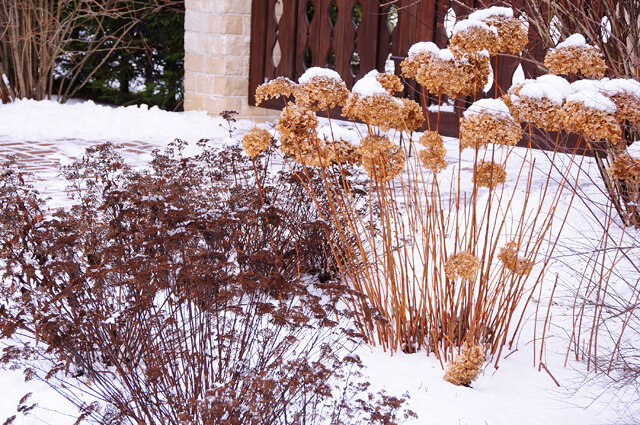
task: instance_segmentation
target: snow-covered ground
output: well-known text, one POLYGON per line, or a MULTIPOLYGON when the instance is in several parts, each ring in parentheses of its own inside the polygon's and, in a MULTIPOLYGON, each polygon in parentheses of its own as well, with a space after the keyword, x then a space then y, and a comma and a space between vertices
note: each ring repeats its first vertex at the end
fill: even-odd
MULTIPOLYGON (((535 303, 539 301, 540 311, 546 311, 550 289, 550 284, 542 291, 542 298, 532 300, 531 311, 516 349, 501 361, 499 370, 489 366, 471 388, 457 387, 442 380, 443 372, 437 360, 422 353, 410 354, 396 353, 392 356, 378 348, 362 347, 358 352, 367 367, 366 372, 375 388, 383 388, 392 395, 410 394, 409 408, 418 413, 419 419, 410 423, 447 425, 482 424, 494 425, 505 424, 604 424, 629 421, 628 410, 635 411, 640 398, 608 386, 607 381, 587 373, 584 364, 569 360, 568 365, 564 367, 570 311, 569 299, 556 294, 552 315, 558 318, 548 333, 543 359, 549 370, 539 372, 533 360, 533 329, 535 303)), ((35 175, 37 188, 48 197, 53 207, 67 204, 64 181, 57 175, 56 164, 64 164, 80 157, 85 148, 99 142, 110 141, 124 144, 123 154, 128 163, 137 167, 144 166, 154 148, 162 148, 177 137, 193 144, 199 139, 206 138, 220 144, 229 143, 227 124, 223 119, 196 112, 174 113, 139 107, 116 108, 97 105, 91 102, 62 105, 52 102, 19 101, 8 105, 0 105, 0 155, 16 154, 35 175)), ((0 372, 0 420, 15 414, 18 402, 25 393, 34 392, 29 402, 39 404, 28 416, 18 415, 15 424, 73 424, 78 410, 43 382, 23 382, 22 372, 5 370, 0 372)), ((589 214, 580 202, 576 202, 560 246, 599 237, 598 228, 589 226, 589 214)), ((584 195, 599 203, 603 200, 596 168, 587 162, 583 168, 593 178, 580 185, 584 195)), ((571 286, 572 273, 559 263, 551 271, 560 275, 566 286, 571 286)), ((247 121, 237 122, 233 138, 239 140, 242 134, 255 125, 247 121)), ((446 142, 449 160, 457 160, 457 141, 449 138, 446 142)), ((472 155, 464 153, 462 169, 471 170, 472 155)), ((548 160, 544 153, 534 153, 539 165, 548 160)), ((337 129, 348 138, 355 130, 337 129)))

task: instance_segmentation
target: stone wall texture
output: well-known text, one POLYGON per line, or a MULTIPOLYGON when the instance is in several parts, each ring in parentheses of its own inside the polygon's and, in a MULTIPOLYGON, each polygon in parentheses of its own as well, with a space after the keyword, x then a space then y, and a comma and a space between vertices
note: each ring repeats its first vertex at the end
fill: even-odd
POLYGON ((235 110, 240 113, 240 117, 260 121, 271 119, 277 115, 276 111, 249 106, 248 101, 248 86, 251 20, 251 0, 185 0, 185 97, 184 106, 185 110, 203 110, 215 116, 224 110, 235 110))

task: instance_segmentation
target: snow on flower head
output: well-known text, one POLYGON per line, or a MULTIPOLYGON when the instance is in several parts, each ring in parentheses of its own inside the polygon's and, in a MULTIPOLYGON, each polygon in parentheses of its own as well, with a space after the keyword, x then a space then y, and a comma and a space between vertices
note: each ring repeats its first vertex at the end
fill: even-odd
POLYGON ((579 34, 573 34, 562 42, 557 45, 555 49, 550 49, 547 53, 544 60, 544 64, 549 70, 550 74, 563 75, 567 75, 574 74, 589 78, 599 79, 603 77, 607 68, 601 53, 597 47, 587 44, 583 35, 579 34))
POLYGON ((468 117, 472 115, 479 114, 487 114, 492 115, 503 118, 512 119, 511 114, 506 104, 502 100, 498 99, 485 98, 477 101, 472 104, 464 113, 464 117, 468 117))
POLYGON ((322 77, 335 80, 342 81, 342 79, 339 74, 335 71, 326 68, 316 67, 311 67, 304 72, 298 79, 299 84, 305 84, 310 82, 313 78, 318 77, 322 77))
POLYGON ((574 81, 571 85, 577 93, 578 92, 583 91, 602 92, 604 85, 604 81, 609 79, 596 80, 592 79, 583 79, 581 80, 574 81))
POLYGON ((455 33, 463 32, 471 28, 478 28, 489 31, 493 32, 497 35, 497 29, 494 27, 492 27, 481 21, 473 19, 467 19, 456 22, 453 29, 452 34, 457 34, 455 33))
POLYGON ((582 47, 589 46, 587 45, 585 37, 581 34, 577 33, 570 36, 556 46, 556 49, 560 48, 573 46, 576 47, 582 47))
POLYGON ((488 25, 484 22, 468 19, 457 22, 454 26, 450 43, 450 48, 456 58, 462 58, 466 56, 474 56, 483 50, 487 50, 491 54, 497 53, 500 45, 497 27, 488 25))
POLYGON ((352 93, 358 94, 358 95, 363 97, 372 96, 379 94, 385 95, 388 94, 384 87, 382 85, 377 79, 378 72, 376 70, 374 75, 373 71, 367 74, 362 78, 355 83, 352 89, 352 93))
POLYGON ((468 19, 471 20, 483 21, 491 17, 500 16, 512 18, 513 16, 513 9, 509 7, 492 6, 488 8, 475 11, 468 16, 468 19))
POLYGON ((567 102, 575 102, 582 103, 587 108, 596 110, 611 114, 616 113, 616 106, 611 100, 599 92, 591 91, 580 91, 570 95, 566 98, 567 102))
POLYGON ((440 50, 435 43, 431 42, 419 42, 412 45, 408 52, 408 57, 414 57, 422 53, 429 53, 437 57, 440 50))
POLYGON ((536 79, 537 82, 545 84, 551 86, 558 95, 564 99, 568 96, 572 94, 576 91, 569 82, 564 78, 557 75, 548 74, 540 76, 536 79))
POLYGON ((632 79, 603 79, 601 82, 601 92, 608 95, 614 95, 624 93, 632 95, 640 98, 640 82, 632 79))

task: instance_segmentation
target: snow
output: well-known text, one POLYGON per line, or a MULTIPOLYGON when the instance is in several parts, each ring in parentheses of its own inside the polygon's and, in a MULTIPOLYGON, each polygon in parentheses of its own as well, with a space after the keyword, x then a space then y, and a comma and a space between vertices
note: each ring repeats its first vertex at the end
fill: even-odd
POLYGON ((603 79, 601 90, 604 94, 613 95, 621 93, 625 93, 640 97, 640 82, 633 79, 603 79))
POLYGON ((576 91, 569 82, 564 78, 557 75, 548 74, 540 76, 536 79, 537 82, 553 86, 553 90, 557 91, 563 98, 565 98, 576 91))
POLYGON ((318 77, 322 77, 339 81, 343 81, 339 74, 335 71, 326 68, 316 67, 311 67, 304 72, 298 79, 299 84, 304 84, 308 83, 312 79, 318 77))
POLYGON ((413 44, 410 48, 407 55, 411 58, 419 54, 424 53, 430 53, 436 56, 438 55, 440 50, 436 44, 432 42, 420 42, 413 44))
POLYGON ((640 160, 640 141, 635 141, 635 142, 628 146, 627 148, 627 152, 632 158, 640 160))
POLYGON ((369 73, 355 83, 351 91, 363 97, 378 95, 388 95, 388 93, 376 78, 377 74, 375 76, 369 73))
POLYGON ((608 98, 600 93, 592 91, 580 91, 571 95, 566 98, 567 102, 579 102, 584 104, 588 108, 612 114, 616 112, 617 109, 614 103, 608 98))
MULTIPOLYGON (((569 366, 563 368, 567 341, 566 333, 571 331, 572 304, 556 294, 552 313, 559 324, 549 328, 543 360, 561 387, 557 386, 549 374, 534 367, 532 346, 541 339, 531 331, 533 323, 543 326, 541 318, 526 315, 527 326, 520 337, 517 349, 510 350, 498 369, 488 366, 471 388, 454 386, 442 380, 443 372, 437 360, 423 352, 412 354, 383 352, 380 348, 364 346, 357 350, 366 367, 365 373, 375 390, 383 388, 391 395, 411 394, 408 407, 419 414, 419 419, 405 422, 409 425, 433 424, 444 425, 534 425, 543 424, 584 425, 620 422, 620 415, 627 409, 637 409, 637 401, 586 371, 584 364, 569 359, 569 366)), ((163 148, 176 137, 192 142, 206 137, 219 147, 231 142, 224 120, 201 113, 173 113, 143 107, 113 108, 86 102, 70 105, 60 105, 53 102, 19 101, 13 104, 0 105, 0 144, 3 153, 13 150, 39 153, 26 156, 37 168, 35 187, 53 194, 60 205, 68 204, 63 182, 55 169, 55 164, 77 158, 87 146, 107 140, 136 144, 121 150, 126 162, 139 165, 144 154, 154 148, 163 148)), ((18 400, 27 392, 34 392, 30 402, 39 404, 27 417, 19 415, 14 423, 26 425, 72 425, 78 416, 77 408, 43 382, 36 380, 25 383, 20 371, 0 370, 0 419, 16 414, 18 400)), ((590 206, 578 206, 567 221, 562 244, 582 244, 598 232, 589 228, 588 209, 603 202, 604 190, 594 182, 595 178, 578 186, 590 206)), ((469 149, 460 153, 457 139, 445 138, 448 162, 457 163, 459 159, 462 185, 470 183, 477 156, 469 149)), ((547 153, 515 148, 513 157, 507 165, 507 187, 519 186, 516 177, 523 158, 531 156, 541 171, 550 160, 547 153)), ((320 119, 320 134, 357 143, 366 127, 332 121, 333 127, 328 128, 328 120, 320 119)), ((561 282, 578 284, 576 277, 563 267, 559 253, 548 275, 559 274, 561 282)), ((544 98, 563 84, 546 81, 527 81, 524 88, 537 89, 544 98)), ((469 110, 505 112, 504 103, 490 99, 484 99, 475 103, 469 110)), ((547 177, 536 172, 532 186, 531 200, 539 197, 547 177)), ((549 299, 549 288, 545 287, 541 299, 532 299, 529 311, 546 309, 549 299)), ((363 93, 378 92, 374 75, 359 81, 363 93)), ((240 120, 232 137, 237 142, 254 124, 240 120)), ((586 157, 584 172, 596 176, 595 163, 586 157)), ((628 147, 629 154, 640 159, 640 141, 628 147)), ((582 90, 569 96, 589 98, 582 90)), ((559 155, 553 163, 561 164, 566 158, 559 155)), ((478 151, 480 158, 487 152, 478 151)))
POLYGON ((584 91, 601 92, 603 88, 603 80, 581 79, 583 80, 578 80, 570 84, 576 91, 584 91))
POLYGON ((472 12, 468 17, 468 19, 473 20, 483 21, 491 17, 500 16, 512 18, 513 16, 513 9, 509 7, 492 6, 486 9, 483 9, 472 12))
POLYGON ((455 60, 455 59, 451 50, 449 49, 441 49, 438 53, 439 58, 444 61, 446 62, 450 62, 455 60))
POLYGON ((586 42, 585 37, 581 34, 576 33, 570 36, 556 46, 556 49, 566 47, 585 47, 590 46, 586 42))
POLYGON ((472 115, 481 114, 483 113, 499 117, 505 119, 513 119, 508 108, 504 102, 499 99, 485 98, 477 101, 472 104, 464 113, 464 117, 468 117, 472 115))
POLYGON ((517 96, 511 96, 516 102, 518 97, 525 97, 538 100, 547 99, 558 105, 562 105, 565 98, 562 93, 557 91, 554 85, 542 82, 534 81, 529 82, 525 81, 522 88, 519 91, 517 96))
POLYGON ((495 27, 487 25, 486 23, 479 21, 470 19, 467 19, 456 22, 453 29, 453 34, 465 31, 471 28, 480 28, 489 31, 493 32, 497 35, 497 30, 495 27))

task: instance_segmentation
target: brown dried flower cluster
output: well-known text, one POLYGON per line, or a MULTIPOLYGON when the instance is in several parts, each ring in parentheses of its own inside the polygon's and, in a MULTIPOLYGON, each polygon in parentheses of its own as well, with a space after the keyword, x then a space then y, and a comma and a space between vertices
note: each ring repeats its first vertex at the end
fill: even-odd
POLYGON ((544 60, 544 66, 548 68, 551 74, 562 75, 579 74, 587 78, 598 79, 603 78, 607 68, 599 49, 596 47, 588 45, 582 46, 564 46, 548 52, 544 60))
POLYGON ((435 58, 433 54, 429 52, 421 52, 414 55, 410 55, 403 60, 400 64, 401 72, 402 76, 408 79, 415 79, 418 71, 420 67, 435 58))
POLYGON ((243 148, 246 154, 252 159, 259 154, 267 149, 270 143, 271 139, 270 133, 266 130, 257 128, 253 128, 243 136, 242 142, 243 148))
POLYGON ((360 165, 362 160, 358 148, 347 142, 342 140, 339 140, 334 143, 330 143, 328 147, 331 150, 333 162, 339 164, 360 165))
POLYGON ((623 93, 618 93, 610 97, 616 106, 617 110, 615 115, 617 120, 622 124, 626 122, 635 127, 640 127, 640 100, 637 96, 627 93, 621 92, 623 93))
POLYGON ((506 179, 506 171, 502 165, 491 161, 481 161, 477 166, 473 178, 475 184, 480 187, 486 187, 491 189, 495 187, 499 184, 505 183, 506 179))
POLYGON ((383 86, 386 91, 391 95, 395 93, 403 91, 404 87, 399 77, 393 74, 387 73, 381 73, 376 76, 377 81, 383 86))
POLYGON ((399 117, 399 121, 392 124, 391 128, 411 132, 420 128, 423 124, 425 120, 421 106, 416 102, 412 100, 404 98, 399 99, 403 104, 399 117))
POLYGON ((386 131, 402 122, 402 111, 404 104, 399 100, 389 95, 381 94, 377 94, 370 96, 361 96, 356 93, 352 93, 347 100, 342 110, 342 115, 350 119, 359 119, 367 124, 378 127, 384 131, 386 131))
POLYGON ((509 146, 513 146, 517 144, 521 137, 522 129, 512 118, 507 118, 486 113, 478 113, 461 118, 460 123, 460 149, 463 150, 468 147, 475 148, 483 147, 490 143, 509 146))
POLYGON ((527 30, 517 18, 499 15, 495 15, 483 20, 487 25, 495 27, 498 32, 498 52, 504 53, 517 54, 522 52, 528 42, 527 30))
POLYGON ((273 98, 287 97, 293 94, 298 86, 295 82, 285 77, 278 77, 257 87, 255 97, 256 105, 260 105, 264 101, 273 98))
POLYGON ((558 131, 562 130, 564 125, 561 112, 561 106, 546 98, 538 99, 518 95, 522 85, 518 85, 511 88, 507 94, 501 98, 508 107, 514 119, 518 122, 528 122, 533 124, 542 129, 549 131, 558 131))
POLYGON ((563 106, 561 112, 561 117, 565 130, 581 133, 586 137, 595 140, 608 140, 613 143, 618 143, 621 138, 621 127, 614 114, 586 107, 583 102, 567 101, 563 106))
POLYGON ((497 256, 499 260, 503 263, 504 267, 517 275, 523 276, 529 274, 533 267, 534 262, 518 256, 517 244, 515 240, 512 240, 503 247, 500 250, 497 256))
POLYGON ((640 184, 640 160, 631 157, 627 155, 622 155, 617 157, 612 165, 609 169, 609 172, 611 176, 619 180, 636 185, 640 184))
POLYGON ((499 42, 498 35, 489 29, 478 26, 471 26, 463 30, 455 32, 452 36, 450 42, 450 48, 455 57, 459 59, 475 56, 485 50, 491 55, 497 54, 499 47, 499 42))
POLYGON ((358 149, 362 159, 362 164, 368 174, 375 180, 379 182, 383 182, 393 179, 399 175, 404 168, 406 157, 402 148, 392 143, 388 137, 384 136, 369 135, 360 142, 358 149))
POLYGON ((299 85, 293 92, 297 104, 313 111, 325 111, 335 107, 344 105, 345 102, 349 95, 349 92, 344 81, 324 76, 314 76, 309 81, 299 85))
POLYGON ((277 131, 280 133, 280 139, 281 143, 280 147, 283 152, 297 162, 312 166, 325 166, 331 163, 331 150, 326 148, 325 144, 318 138, 317 133, 318 120, 316 114, 312 111, 297 105, 289 104, 284 108, 276 126, 277 131))
POLYGON ((447 260, 444 267, 445 275, 449 280, 454 280, 458 277, 470 280, 474 279, 480 268, 480 261, 476 256, 469 252, 465 251, 462 251, 450 256, 447 260))
POLYGON ((487 82, 491 72, 490 61, 487 56, 481 56, 467 60, 445 60, 438 58, 433 58, 419 67, 415 77, 417 82, 426 88, 430 93, 438 95, 446 95, 451 98, 462 96, 469 96, 474 94, 484 86, 487 82))
POLYGON ((469 386, 478 376, 486 358, 483 347, 479 344, 472 344, 466 341, 463 346, 461 354, 457 356, 455 360, 449 364, 444 376, 444 380, 455 385, 469 386))
POLYGON ((442 136, 433 131, 427 131, 420 137, 419 142, 426 148, 419 152, 418 156, 421 163, 425 168, 429 168, 435 175, 447 167, 447 163, 445 159, 446 151, 444 145, 442 136))

